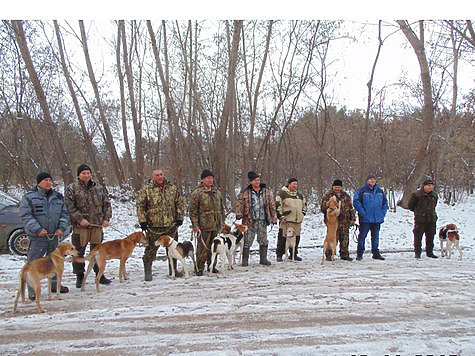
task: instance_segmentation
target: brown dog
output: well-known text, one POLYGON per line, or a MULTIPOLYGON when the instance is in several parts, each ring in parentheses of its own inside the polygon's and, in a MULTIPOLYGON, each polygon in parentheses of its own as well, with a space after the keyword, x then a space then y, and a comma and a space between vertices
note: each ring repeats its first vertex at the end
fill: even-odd
POLYGON ((97 246, 90 252, 88 256, 81 258, 76 257, 72 259, 75 262, 82 262, 89 261, 87 270, 82 282, 81 291, 85 291, 85 283, 87 278, 95 263, 97 263, 99 270, 95 279, 97 292, 100 292, 99 281, 104 272, 106 265, 106 261, 109 259, 120 259, 119 276, 120 283, 123 279, 127 280, 128 278, 126 273, 125 264, 127 260, 131 255, 136 245, 140 243, 145 244, 148 242, 142 232, 135 232, 123 239, 119 239, 105 242, 97 246))
POLYGON ((334 264, 334 259, 337 243, 337 236, 336 236, 338 228, 338 217, 340 213, 341 201, 337 202, 336 196, 332 196, 332 197, 327 203, 327 233, 324 241, 323 254, 322 260, 321 264, 324 264, 325 257, 325 253, 330 249, 332 250, 332 264, 334 264))
POLYGON ((13 311, 16 312, 20 293, 22 298, 22 303, 25 303, 25 294, 27 281, 34 289, 36 297, 35 301, 38 308, 41 313, 45 311, 40 307, 41 279, 48 278, 48 300, 51 300, 51 282, 54 275, 57 275, 57 299, 61 299, 60 294, 61 281, 64 268, 65 257, 70 255, 75 256, 79 253, 71 243, 63 243, 51 253, 45 257, 27 262, 22 268, 19 273, 19 285, 16 297, 14 303, 13 311))

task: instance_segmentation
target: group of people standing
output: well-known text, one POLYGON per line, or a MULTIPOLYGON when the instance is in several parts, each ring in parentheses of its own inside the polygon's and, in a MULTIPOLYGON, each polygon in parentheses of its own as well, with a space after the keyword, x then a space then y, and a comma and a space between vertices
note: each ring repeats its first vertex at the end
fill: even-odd
MULTIPOLYGON (((92 171, 88 165, 80 165, 77 170, 78 180, 66 187, 64 197, 52 188, 53 178, 47 171, 37 174, 37 185, 24 195, 20 204, 20 214, 30 241, 27 257, 28 262, 40 258, 54 251, 69 223, 73 226, 72 243, 79 252, 79 257, 83 257, 88 243, 92 249, 103 241, 103 228, 109 226, 112 210, 107 190, 92 179, 92 171)), ((235 209, 236 219, 248 228, 245 233, 241 265, 248 266, 250 249, 256 237, 259 245, 260 264, 268 266, 272 263, 267 259, 268 249, 267 226, 279 223, 276 253, 277 262, 283 261, 287 228, 292 227, 296 233, 295 260, 303 260, 298 254, 302 221, 307 211, 307 200, 298 190, 298 180, 291 177, 281 189, 275 199, 272 192, 253 170, 248 173, 249 184, 240 191, 235 209)), ((320 205, 326 223, 327 202, 334 196, 341 205, 338 220, 337 238, 341 260, 352 261, 348 248, 350 227, 355 225, 357 210, 359 221, 359 230, 356 260, 363 260, 366 236, 371 232, 371 251, 373 259, 384 260, 379 250, 379 232, 388 209, 388 201, 374 174, 369 174, 364 185, 356 190, 353 199, 342 189, 343 183, 338 178, 334 181, 330 190, 323 196, 320 205)), ((166 234, 178 241, 178 229, 183 223, 185 215, 185 205, 179 188, 165 178, 164 172, 160 169, 154 169, 149 180, 139 192, 136 203, 138 221, 149 242, 143 254, 144 276, 146 281, 152 281, 152 265, 158 249, 154 242, 166 234)), ((197 276, 202 276, 206 267, 217 273, 216 266, 211 266, 211 242, 222 230, 225 220, 224 201, 221 193, 214 184, 214 173, 206 168, 200 175, 201 183, 190 194, 188 211, 192 229, 197 237, 196 248, 197 276)), ((433 239, 435 234, 437 195, 434 191, 434 181, 426 180, 418 191, 412 194, 409 203, 409 209, 415 213, 414 246, 415 258, 421 258, 422 235, 426 234, 426 256, 437 259, 433 252, 433 239)), ((76 287, 80 289, 84 276, 84 263, 73 262, 73 272, 76 276, 76 287)), ((103 275, 100 280, 100 284, 110 284, 110 280, 103 275)), ((29 299, 35 299, 34 291, 29 285, 29 299)), ((55 277, 52 282, 52 292, 56 291, 57 286, 55 277)), ((68 293, 68 287, 60 286, 61 293, 68 293)), ((325 257, 331 261, 332 250, 325 257)), ((97 274, 99 266, 95 265, 94 270, 97 274)))

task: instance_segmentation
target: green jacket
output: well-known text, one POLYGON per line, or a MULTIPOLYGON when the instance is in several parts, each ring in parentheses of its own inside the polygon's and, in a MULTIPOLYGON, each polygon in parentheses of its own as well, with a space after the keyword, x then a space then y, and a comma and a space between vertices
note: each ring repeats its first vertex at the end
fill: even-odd
POLYGON ((198 227, 203 231, 220 231, 225 220, 225 216, 223 200, 220 191, 213 186, 208 191, 202 184, 194 189, 190 196, 189 214, 192 225, 193 228, 198 227))
POLYGON ((411 196, 408 205, 409 210, 413 211, 415 215, 415 220, 422 223, 433 222, 437 221, 436 207, 438 200, 437 194, 433 191, 426 193, 423 188, 422 188, 411 194, 411 196))
POLYGON ((301 223, 306 213, 307 208, 306 201, 302 194, 298 192, 291 192, 285 185, 277 196, 276 199, 276 205, 277 215, 279 219, 283 218, 287 221, 297 223, 301 223))
POLYGON ((95 182, 91 180, 87 184, 84 182, 78 179, 78 181, 72 183, 66 187, 64 198, 70 221, 73 226, 79 227, 79 224, 82 219, 86 219, 90 224, 102 225, 103 221, 110 221, 112 214, 112 210, 111 205, 106 188, 101 186, 95 182))
POLYGON ((147 222, 149 227, 169 227, 174 225, 177 220, 183 221, 184 217, 184 205, 182 197, 178 187, 166 180, 164 182, 163 190, 153 181, 148 182, 139 192, 136 204, 137 211, 137 215, 139 223, 147 222))

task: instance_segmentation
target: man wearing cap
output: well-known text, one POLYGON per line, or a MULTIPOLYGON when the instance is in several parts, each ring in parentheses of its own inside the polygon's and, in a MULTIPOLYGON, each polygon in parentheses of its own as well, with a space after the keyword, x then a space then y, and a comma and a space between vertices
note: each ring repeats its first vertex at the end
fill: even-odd
POLYGON ((432 258, 438 258, 433 252, 434 244, 433 240, 436 230, 436 222, 437 220, 436 207, 438 200, 437 194, 433 191, 434 187, 434 181, 429 179, 425 181, 424 180, 422 188, 411 194, 408 204, 408 209, 414 212, 414 227, 413 231, 414 237, 414 246, 415 258, 421 258, 421 253, 422 237, 425 233, 426 245, 426 256, 432 258))
MULTIPOLYGON (((59 237, 62 236, 68 225, 68 220, 66 208, 62 194, 52 189, 52 176, 46 172, 42 172, 37 175, 37 185, 24 195, 20 204, 20 215, 24 224, 25 233, 29 236, 29 246, 27 256, 27 261, 32 261, 43 257, 54 251, 59 246, 59 237)), ((55 275, 52 280, 52 292, 57 292, 57 278, 55 275)), ((32 287, 28 285, 29 299, 35 299, 35 293, 32 287)), ((66 293, 70 290, 64 286, 60 286, 60 293, 66 293)))
POLYGON ((275 201, 272 193, 270 189, 266 187, 266 184, 261 183, 259 175, 253 171, 249 171, 248 176, 250 184, 239 193, 236 205, 236 220, 242 219, 242 224, 248 227, 244 236, 244 243, 242 261, 242 266, 248 266, 249 254, 250 248, 254 241, 255 236, 257 235, 257 241, 259 245, 260 260, 260 264, 265 265, 271 265, 271 263, 267 258, 268 245, 267 234, 267 227, 268 225, 277 223, 277 217, 275 201))
MULTIPOLYGON (((324 215, 324 223, 327 224, 327 202, 334 196, 336 197, 337 201, 341 203, 340 213, 338 217, 337 243, 339 243, 340 253, 340 258, 343 260, 350 261, 354 260, 349 255, 349 228, 355 224, 356 214, 352 204, 351 198, 349 194, 342 190, 342 180, 336 178, 332 185, 332 189, 323 196, 320 206, 321 211, 324 215)), ((332 250, 326 252, 326 259, 331 262, 332 250)))
POLYGON ((379 253, 379 237, 380 227, 383 222, 388 209, 388 201, 383 191, 376 182, 377 180, 375 174, 370 173, 366 178, 366 183, 355 192, 353 199, 353 204, 358 213, 360 227, 360 231, 358 237, 357 256, 356 260, 361 261, 365 250, 365 239, 369 231, 371 231, 371 250, 373 259, 382 260, 386 259, 379 253))
POLYGON ((193 231, 198 234, 197 240, 196 257, 198 272, 196 272, 197 277, 203 275, 205 262, 207 263, 208 271, 212 268, 214 273, 219 273, 214 266, 210 266, 211 262, 211 245, 212 241, 222 229, 225 219, 224 205, 221 193, 213 184, 214 180, 214 173, 208 169, 204 169, 201 174, 201 184, 193 190, 190 196, 189 211, 189 215, 191 222, 193 231))
MULTIPOLYGON (((73 226, 72 243, 79 252, 78 256, 83 258, 88 242, 91 250, 103 241, 103 227, 108 227, 112 214, 112 209, 106 188, 101 186, 92 179, 92 171, 88 165, 79 165, 77 172, 78 180, 67 186, 65 192, 65 201, 69 216, 70 222, 73 226)), ((77 275, 76 287, 80 289, 84 275, 85 263, 73 262, 73 273, 77 275)), ((111 281, 102 275, 99 283, 108 285, 111 281)), ((99 269, 96 263, 93 268, 97 275, 99 269)))
POLYGON ((295 251, 291 251, 291 252, 297 262, 302 260, 302 258, 298 256, 298 248, 300 240, 301 228, 301 224, 306 213, 307 209, 306 200, 302 194, 298 192, 298 180, 295 178, 290 178, 287 183, 287 185, 282 188, 276 198, 276 206, 277 216, 279 220, 279 229, 277 241, 276 255, 276 259, 279 263, 283 261, 282 257, 285 252, 285 247, 287 228, 289 227, 293 228, 296 233, 296 242, 295 251))
MULTIPOLYGON (((136 204, 138 221, 141 227, 142 231, 147 233, 147 238, 149 242, 144 252, 143 258, 145 281, 152 281, 152 264, 155 259, 159 246, 155 246, 155 242, 164 234, 171 236, 178 242, 178 227, 182 225, 184 217, 184 205, 181 193, 177 186, 166 180, 162 169, 153 169, 150 180, 139 192, 136 204)), ((177 271, 177 262, 175 258, 173 261, 177 277, 181 277, 182 273, 177 271)), ((169 275, 171 275, 171 267, 169 263, 169 275)))

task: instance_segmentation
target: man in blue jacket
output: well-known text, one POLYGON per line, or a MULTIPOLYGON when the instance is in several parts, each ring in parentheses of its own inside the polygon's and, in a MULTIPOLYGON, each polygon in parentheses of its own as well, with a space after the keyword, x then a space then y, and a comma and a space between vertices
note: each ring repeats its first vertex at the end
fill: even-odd
MULTIPOLYGON (((23 221, 25 231, 30 240, 27 256, 27 261, 35 260, 43 257, 54 251, 59 246, 59 237, 62 236, 68 225, 68 217, 66 208, 62 194, 52 189, 52 176, 48 173, 42 172, 37 175, 37 185, 24 195, 20 204, 20 215, 23 221)), ((55 275, 52 280, 52 292, 56 292, 57 288, 57 280, 55 275)), ((28 285, 29 295, 29 299, 35 299, 35 294, 33 288, 28 285)), ((66 286, 61 286, 60 293, 66 293, 70 290, 66 286)))
POLYGON ((373 174, 369 174, 366 178, 366 183, 356 191, 353 200, 354 207, 358 212, 360 227, 360 231, 358 237, 357 256, 356 260, 362 260, 365 249, 365 239, 369 231, 371 231, 371 251, 374 259, 385 260, 385 258, 379 253, 379 237, 380 225, 384 222, 384 218, 388 209, 388 201, 383 191, 376 183, 376 176, 373 174))

